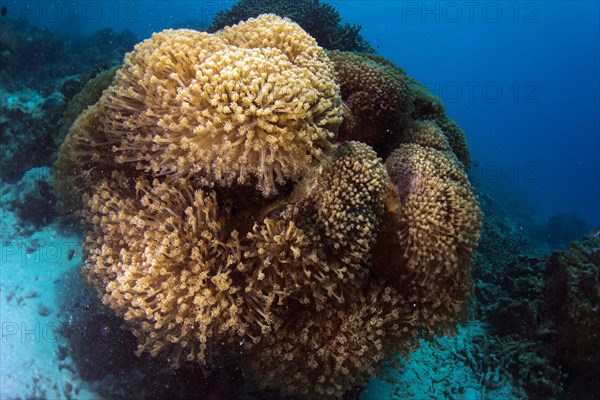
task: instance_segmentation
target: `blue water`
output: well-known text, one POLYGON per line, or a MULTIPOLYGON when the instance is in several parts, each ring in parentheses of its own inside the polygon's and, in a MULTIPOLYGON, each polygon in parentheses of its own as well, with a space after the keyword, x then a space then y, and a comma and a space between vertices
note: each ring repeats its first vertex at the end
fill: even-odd
MULTIPOLYGON (((541 221, 557 213, 578 213, 593 228, 600 226, 600 120, 599 3, 595 1, 469 2, 373 1, 331 1, 345 20, 363 25, 362 35, 377 49, 379 54, 395 62, 412 76, 423 82, 442 98, 450 116, 461 124, 466 133, 476 165, 471 171, 474 180, 488 186, 503 187, 515 195, 533 199, 535 210, 531 210, 541 221)), ((208 25, 217 10, 230 7, 233 2, 213 1, 136 1, 100 2, 12 1, 11 13, 24 16, 33 23, 72 33, 90 33, 105 26, 132 30, 140 40, 159 30, 192 20, 208 25)))

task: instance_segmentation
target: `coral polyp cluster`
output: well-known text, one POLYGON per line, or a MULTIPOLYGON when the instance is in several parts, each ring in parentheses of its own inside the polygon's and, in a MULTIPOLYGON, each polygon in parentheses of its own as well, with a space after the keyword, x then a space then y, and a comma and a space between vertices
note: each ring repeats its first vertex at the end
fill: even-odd
POLYGON ((78 211, 87 233, 84 275, 110 309, 123 319, 138 339, 138 352, 168 358, 174 368, 191 361, 207 368, 232 362, 250 372, 258 386, 309 398, 339 398, 355 387, 363 386, 395 353, 407 354, 422 336, 450 331, 463 313, 471 285, 470 262, 479 234, 480 212, 464 170, 444 129, 431 118, 418 118, 403 109, 415 110, 415 98, 406 78, 390 63, 374 56, 329 55, 297 24, 273 15, 264 15, 210 34, 187 30, 166 30, 137 45, 98 102, 79 115, 62 146, 57 164, 57 184, 66 210, 78 211), (394 126, 395 149, 384 164, 383 155, 359 140, 334 142, 344 114, 347 137, 381 143, 382 128, 394 126), (349 67, 373 63, 389 71, 385 77, 372 73, 362 82, 340 65, 339 56, 349 60, 349 67), (377 115, 367 115, 382 102, 387 102, 377 115), (367 95, 352 95, 358 90, 367 90, 367 95))
POLYGON ((214 194, 196 190, 190 182, 183 180, 176 182, 150 182, 142 178, 135 182, 115 173, 110 180, 103 180, 86 201, 87 212, 92 228, 85 243, 88 256, 86 275, 101 292, 103 301, 127 321, 140 341, 140 351, 147 350, 155 355, 167 350, 176 365, 185 360, 204 359, 206 343, 216 335, 222 336, 226 326, 243 330, 247 324, 242 322, 231 281, 231 269, 221 262, 229 249, 214 194))
POLYGON ((113 83, 94 107, 87 111, 87 120, 93 120, 93 126, 84 123, 86 118, 82 118, 72 129, 71 149, 58 162, 67 162, 76 156, 79 161, 89 173, 94 174, 94 162, 87 158, 99 153, 110 163, 156 175, 201 179, 204 185, 230 186, 234 183, 256 185, 267 196, 273 195, 287 180, 300 178, 330 147, 341 120, 341 100, 332 65, 325 53, 299 26, 272 15, 267 15, 221 31, 215 35, 188 30, 169 30, 154 34, 151 38, 139 44, 126 56, 123 68, 118 71, 113 83))
POLYGON ((301 396, 305 398, 341 398, 350 388, 365 387, 370 376, 374 376, 381 369, 381 364, 397 352, 406 355, 408 351, 414 348, 417 332, 414 328, 416 317, 411 305, 405 302, 402 295, 382 281, 374 280, 354 292, 353 298, 345 304, 332 304, 317 314, 307 309, 297 310, 290 322, 272 334, 265 337, 262 343, 258 345, 254 357, 247 359, 248 368, 258 380, 259 386, 277 388, 282 394, 301 396))
POLYGON ((400 202, 398 212, 386 218, 386 227, 382 228, 379 247, 376 251, 381 262, 374 266, 395 282, 394 286, 415 304, 416 311, 423 314, 419 316, 420 325, 430 333, 451 328, 464 312, 471 289, 470 271, 471 259, 478 242, 482 216, 479 210, 479 205, 462 167, 452 152, 414 144, 402 144, 387 158, 386 165, 390 177, 398 191, 400 202), (437 293, 441 299, 430 298, 426 293, 437 293))
POLYGON ((346 110, 342 127, 342 136, 352 140, 360 140, 371 145, 376 145, 383 138, 399 134, 402 127, 412 111, 412 94, 408 86, 408 78, 404 72, 387 61, 375 55, 336 51, 332 51, 327 54, 334 61, 340 87, 346 110))
POLYGON ((140 350, 149 350, 152 354, 169 353, 175 365, 184 360, 204 362, 207 355, 214 356, 205 344, 213 339, 220 342, 260 341, 260 335, 275 329, 289 316, 288 308, 295 304, 320 309, 331 302, 343 303, 360 286, 367 271, 364 267, 383 211, 382 191, 387 190, 385 169, 372 150, 363 144, 349 142, 335 152, 312 188, 280 211, 267 216, 244 235, 240 234, 237 221, 215 192, 187 179, 156 179, 151 182, 144 177, 131 179, 118 172, 100 182, 96 188, 84 196, 85 212, 90 229, 86 243, 88 261, 85 273, 89 280, 102 293, 103 301, 125 318, 141 341, 140 350))
POLYGON ((410 142, 410 137, 405 137, 413 122, 421 121, 436 125, 442 132, 450 147, 460 161, 467 168, 470 163, 470 152, 463 132, 458 124, 447 116, 441 100, 431 93, 424 85, 409 77, 403 70, 387 59, 373 54, 332 51, 327 53, 334 63, 344 105, 344 120, 340 129, 340 137, 346 140, 359 140, 376 147, 387 156, 390 153, 386 149, 392 149, 402 142, 410 142))

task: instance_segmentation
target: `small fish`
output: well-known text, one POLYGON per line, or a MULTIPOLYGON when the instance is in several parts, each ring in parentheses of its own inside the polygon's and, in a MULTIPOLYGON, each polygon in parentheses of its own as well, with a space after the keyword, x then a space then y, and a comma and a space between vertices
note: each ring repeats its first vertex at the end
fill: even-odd
POLYGON ((7 8, 6 6, 2 6, 1 9, 0 13, 2 17, 3 16, 6 16, 7 14, 7 8))
POLYGON ((73 258, 75 254, 75 251, 74 250, 70 250, 67 255, 68 260, 71 261, 73 258))

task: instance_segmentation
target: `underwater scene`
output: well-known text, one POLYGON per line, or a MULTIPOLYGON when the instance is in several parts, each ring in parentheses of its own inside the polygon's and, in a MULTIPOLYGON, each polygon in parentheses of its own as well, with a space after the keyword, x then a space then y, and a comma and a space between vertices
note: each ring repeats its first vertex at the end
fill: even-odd
POLYGON ((0 399, 200 399, 205 400, 600 399, 600 2, 590 1, 241 0, 237 1, 147 0, 0 0, 0 399))

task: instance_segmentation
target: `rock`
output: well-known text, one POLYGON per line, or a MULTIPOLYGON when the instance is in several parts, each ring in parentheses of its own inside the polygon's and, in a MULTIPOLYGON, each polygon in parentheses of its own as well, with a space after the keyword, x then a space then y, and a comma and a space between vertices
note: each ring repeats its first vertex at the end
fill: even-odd
POLYGON ((51 315, 53 311, 51 308, 44 304, 40 304, 38 308, 38 314, 45 317, 51 315))
POLYGON ((39 168, 34 168, 26 172, 22 179, 16 184, 13 190, 13 198, 11 202, 15 210, 16 214, 23 223, 28 223, 32 225, 36 228, 42 227, 52 222, 56 216, 55 208, 56 198, 51 184, 52 180, 52 170, 48 167, 41 167, 39 168))

